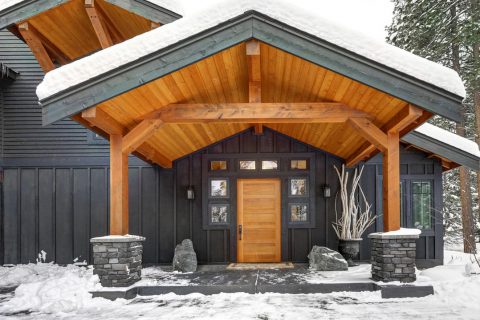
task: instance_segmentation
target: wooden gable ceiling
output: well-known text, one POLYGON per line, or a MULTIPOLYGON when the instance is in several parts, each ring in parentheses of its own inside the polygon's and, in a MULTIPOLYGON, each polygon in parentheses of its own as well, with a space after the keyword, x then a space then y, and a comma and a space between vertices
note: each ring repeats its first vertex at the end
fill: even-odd
MULTIPOLYGON (((213 104, 243 102, 248 102, 248 73, 245 43, 241 43, 198 62, 102 103, 97 106, 124 127, 130 130, 149 114, 171 104, 185 103, 206 103, 213 104)), ((261 43, 261 102, 287 103, 292 102, 340 102, 355 109, 369 113, 375 125, 381 128, 391 119, 404 108, 408 106, 408 103, 268 45, 261 43)), ((252 126, 248 123, 188 123, 164 124, 145 144, 153 147, 167 159, 172 161, 200 149, 252 126)), ((346 159, 352 156, 367 141, 346 122, 342 123, 265 123, 264 125, 311 145, 346 159)))
MULTIPOLYGON (((29 28, 38 35, 53 58, 57 55, 64 55, 66 61, 55 61, 59 64, 64 64, 92 53, 102 48, 85 8, 85 0, 72 0, 28 19, 29 28)), ((119 43, 125 40, 148 31, 157 26, 147 19, 114 5, 108 3, 103 0, 97 0, 94 2, 90 0, 94 4, 97 11, 106 27, 111 35, 113 43, 119 43)), ((20 26, 25 22, 16 24, 20 26)), ((12 31, 17 32, 13 28, 12 31)))

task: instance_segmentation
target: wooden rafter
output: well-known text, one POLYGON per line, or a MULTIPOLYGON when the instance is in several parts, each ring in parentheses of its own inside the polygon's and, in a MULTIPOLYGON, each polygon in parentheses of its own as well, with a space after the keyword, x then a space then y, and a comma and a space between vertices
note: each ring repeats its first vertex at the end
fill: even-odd
POLYGON ((375 125, 368 119, 362 118, 351 118, 347 121, 356 129, 357 132, 378 149, 382 151, 386 150, 388 143, 387 139, 387 135, 375 125))
POLYGON ((361 111, 349 107, 341 103, 234 103, 212 104, 173 104, 156 111, 145 118, 156 118, 160 119, 166 123, 187 123, 210 122, 249 123, 339 123, 347 121, 350 118, 368 118, 369 115, 361 111))
POLYGON ((32 51, 34 55, 44 72, 48 72, 56 68, 44 45, 35 32, 32 31, 30 27, 28 21, 18 25, 18 30, 20 34, 26 43, 32 51))
POLYGON ((106 28, 114 44, 122 42, 126 39, 118 29, 115 24, 106 13, 105 11, 100 4, 101 3, 97 3, 96 6, 97 13, 100 17, 103 24, 106 28))
POLYGON ((257 40, 253 39, 246 43, 246 50, 248 71, 249 89, 249 103, 259 103, 262 101, 261 96, 261 63, 260 48, 260 44, 257 40))
POLYGON ((165 124, 159 119, 145 119, 139 124, 127 133, 124 137, 124 142, 122 147, 122 151, 128 154, 134 151, 150 137, 155 133, 155 131, 162 127, 165 124))
POLYGON ((113 42, 111 37, 101 16, 98 11, 96 6, 94 0, 85 0, 85 9, 98 40, 102 48, 106 48, 112 46, 113 42))
MULTIPOLYGON (((246 49, 247 63, 248 75, 249 103, 258 103, 262 102, 261 93, 261 66, 260 45, 259 41, 253 39, 246 42, 246 49)), ((254 129, 255 135, 263 135, 263 125, 258 123, 254 125, 254 129)))
MULTIPOLYGON (((129 133, 131 133, 135 128, 130 131, 105 112, 99 108, 92 107, 73 117, 78 122, 79 122, 93 130, 98 132, 97 128, 109 138, 112 135, 121 135, 126 139, 129 133)), ((134 149, 128 153, 133 153, 143 160, 156 163, 165 168, 172 168, 172 161, 164 156, 154 148, 151 144, 147 142, 146 139, 140 143, 136 142, 134 149)), ((131 135, 124 143, 129 144, 131 143, 133 135, 131 135)))
MULTIPOLYGON (((392 132, 405 133, 406 129, 411 129, 426 120, 424 118, 430 116, 418 108, 412 105, 408 105, 401 110, 388 122, 381 129, 381 131, 386 132, 392 132)), ((360 146, 346 161, 347 166, 354 166, 360 161, 370 158, 373 154, 379 150, 369 141, 360 146)))
POLYGON ((86 110, 81 113, 81 118, 87 121, 92 125, 101 129, 110 135, 125 135, 126 131, 125 127, 124 127, 108 114, 102 110, 98 108, 93 107, 86 110))

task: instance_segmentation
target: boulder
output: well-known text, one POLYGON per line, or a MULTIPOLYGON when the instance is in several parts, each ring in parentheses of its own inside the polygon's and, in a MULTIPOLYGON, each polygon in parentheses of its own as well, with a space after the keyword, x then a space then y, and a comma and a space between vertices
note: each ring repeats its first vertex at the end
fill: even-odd
POLYGON ((192 241, 189 239, 184 239, 181 244, 176 245, 173 261, 173 270, 183 272, 195 272, 197 268, 197 259, 196 254, 194 250, 192 241))
POLYGON ((348 270, 348 264, 341 254, 335 251, 325 247, 318 246, 314 246, 308 256, 309 260, 309 265, 310 269, 318 271, 343 271, 348 270))

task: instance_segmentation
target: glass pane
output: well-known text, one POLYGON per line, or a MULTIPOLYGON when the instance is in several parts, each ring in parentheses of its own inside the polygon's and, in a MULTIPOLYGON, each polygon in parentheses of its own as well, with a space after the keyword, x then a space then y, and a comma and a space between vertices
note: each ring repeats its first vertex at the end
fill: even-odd
POLYGON ((403 181, 401 181, 400 184, 400 208, 401 220, 402 228, 404 225, 404 190, 403 191, 404 186, 403 181))
POLYGON ((238 163, 240 164, 240 169, 243 170, 255 170, 256 168, 256 162, 253 160, 242 160, 238 163))
POLYGON ((293 169, 302 170, 306 170, 307 168, 307 160, 291 160, 290 163, 290 168, 293 169))
POLYGON ((214 161, 210 161, 210 170, 212 171, 223 170, 227 170, 227 161, 223 160, 212 160, 214 161))
POLYGON ((215 180, 211 180, 211 189, 210 187, 212 197, 227 197, 228 193, 227 194, 228 182, 226 179, 213 179, 215 180))
POLYGON ((291 179, 290 182, 290 195, 295 196, 305 196, 307 193, 307 180, 305 179, 291 179))
POLYGON ((290 208, 290 221, 293 222, 302 222, 307 221, 308 208, 306 204, 292 204, 290 208))
POLYGON ((262 161, 262 170, 274 170, 278 169, 278 163, 277 161, 265 160, 267 161, 262 161))
POLYGON ((412 206, 414 223, 414 227, 421 229, 431 229, 432 225, 431 221, 432 221, 431 213, 432 211, 432 190, 430 182, 412 182, 412 206))
POLYGON ((211 210, 210 214, 211 218, 211 223, 218 223, 223 224, 228 223, 228 206, 226 205, 211 205, 211 210))

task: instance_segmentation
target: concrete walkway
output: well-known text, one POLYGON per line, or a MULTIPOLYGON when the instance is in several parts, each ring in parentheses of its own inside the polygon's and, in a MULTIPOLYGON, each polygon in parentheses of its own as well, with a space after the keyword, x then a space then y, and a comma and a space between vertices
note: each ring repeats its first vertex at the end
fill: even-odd
POLYGON ((180 295, 195 293, 201 293, 207 295, 222 293, 229 293, 240 292, 253 294, 270 292, 275 293, 303 294, 308 293, 327 293, 344 291, 357 292, 383 290, 390 292, 391 297, 416 296, 423 296, 434 293, 432 287, 406 286, 382 286, 369 279, 369 265, 361 265, 342 272, 317 272, 309 270, 305 264, 295 264, 294 268, 265 270, 266 269, 242 270, 228 270, 225 265, 218 266, 212 265, 199 266, 198 272, 192 273, 175 273, 171 271, 171 267, 156 266, 145 269, 143 279, 132 287, 124 288, 107 288, 93 293, 94 297, 103 297, 109 299, 124 298, 129 299, 138 295, 143 296, 173 293, 180 295))

